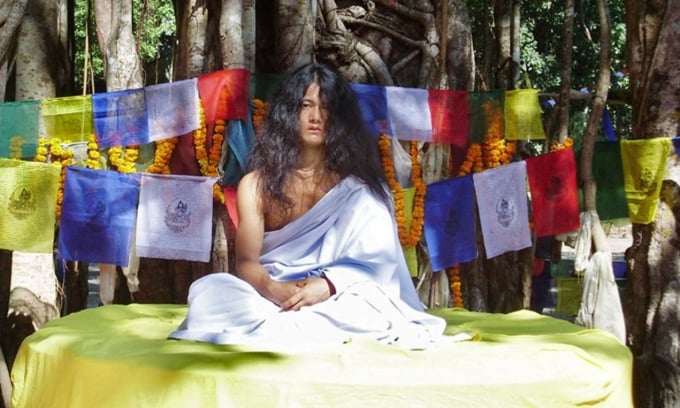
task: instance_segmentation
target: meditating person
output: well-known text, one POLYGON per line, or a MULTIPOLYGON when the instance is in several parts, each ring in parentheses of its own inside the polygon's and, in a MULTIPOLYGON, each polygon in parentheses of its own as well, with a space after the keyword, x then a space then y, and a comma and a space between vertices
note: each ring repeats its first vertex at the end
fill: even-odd
POLYGON ((441 336, 445 327, 444 320, 426 313, 414 288, 398 238, 391 197, 381 168, 376 139, 365 133, 359 105, 351 88, 333 69, 321 64, 307 64, 291 72, 272 95, 267 114, 247 162, 247 172, 239 183, 237 197, 239 220, 235 241, 236 273, 214 273, 195 281, 189 289, 188 313, 182 325, 168 337, 221 344, 283 344, 340 343, 366 338, 414 349, 427 347, 441 336))

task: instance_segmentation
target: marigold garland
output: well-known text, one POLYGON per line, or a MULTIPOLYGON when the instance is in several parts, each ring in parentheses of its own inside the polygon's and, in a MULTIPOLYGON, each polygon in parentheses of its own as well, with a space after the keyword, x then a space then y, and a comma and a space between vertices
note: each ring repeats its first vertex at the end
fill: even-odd
POLYGON ((90 134, 87 145, 87 151, 86 168, 95 169, 101 169, 100 156, 101 158, 98 145, 95 134, 90 134))
POLYGON ((573 146, 574 140, 570 137, 566 137, 566 138, 562 143, 558 140, 553 141, 550 146, 550 152, 556 151, 562 149, 568 148, 573 146))
POLYGON ((39 138, 38 145, 36 149, 36 154, 34 158, 35 161, 40 162, 46 163, 48 160, 49 152, 50 140, 46 138, 39 138))
POLYGON ((460 276, 460 270, 458 265, 454 266, 446 269, 449 280, 450 292, 453 306, 459 308, 463 308, 464 304, 462 294, 462 286, 460 276))
POLYGON ((17 159, 21 159, 22 151, 22 147, 25 141, 24 138, 18 135, 14 135, 10 140, 10 158, 17 159))
POLYGON ((195 153, 195 157, 198 163, 201 174, 206 175, 208 172, 209 161, 208 163, 208 155, 206 147, 207 129, 205 118, 205 113, 202 100, 199 100, 199 126, 193 133, 193 140, 195 153))
POLYGON ((254 99, 253 102, 255 106, 252 116, 253 126, 255 131, 258 132, 261 128, 263 122, 268 108, 268 103, 260 99, 254 99))
POLYGON ((57 222, 60 218, 63 201, 64 192, 63 192, 65 180, 66 168, 74 163, 74 152, 70 149, 63 149, 60 138, 40 138, 36 152, 35 161, 46 163, 51 163, 60 167, 60 176, 55 213, 57 222))
POLYGON ((179 137, 173 137, 156 141, 153 161, 147 168, 145 172, 157 174, 169 174, 171 173, 169 165, 170 160, 179 141, 179 137))
POLYGON ((473 173, 478 173, 484 170, 501 166, 510 163, 516 151, 516 141, 507 141, 503 139, 491 139, 487 138, 483 143, 474 143, 469 146, 464 160, 460 167, 457 175, 461 176, 473 173))
POLYGON ((463 176, 468 174, 473 173, 479 172, 483 170, 482 154, 481 144, 477 143, 472 143, 468 148, 465 159, 461 165, 458 172, 458 176, 463 176))
POLYGON ((482 145, 482 157, 485 169, 495 168, 500 166, 507 161, 504 156, 506 155, 505 143, 505 139, 497 139, 493 140, 486 140, 482 145))
POLYGON ((394 197, 395 216, 397 222, 399 239, 402 246, 408 248, 415 246, 422 236, 424 221, 424 206, 426 190, 426 186, 422 178, 421 169, 418 159, 418 146, 416 141, 410 141, 411 172, 411 176, 415 189, 415 193, 411 225, 407 231, 407 220, 404 191, 399 183, 396 179, 390 139, 386 134, 382 134, 379 139, 379 144, 384 172, 394 197))
POLYGON ((123 148, 119 146, 115 146, 108 149, 108 157, 111 168, 121 173, 136 173, 136 168, 135 164, 139 156, 139 145, 133 145, 131 146, 127 146, 123 151, 123 148))
MULTIPOLYGON (((201 174, 208 177, 218 177, 217 167, 221 158, 226 121, 222 119, 217 119, 213 130, 212 143, 209 153, 207 147, 207 127, 204 107, 201 99, 199 105, 199 116, 200 120, 199 128, 194 131, 193 138, 195 154, 201 174)), ((214 199, 220 203, 225 203, 224 194, 218 182, 213 185, 213 193, 214 199)), ((220 93, 220 101, 218 101, 218 108, 222 103, 226 109, 226 87, 220 93)))

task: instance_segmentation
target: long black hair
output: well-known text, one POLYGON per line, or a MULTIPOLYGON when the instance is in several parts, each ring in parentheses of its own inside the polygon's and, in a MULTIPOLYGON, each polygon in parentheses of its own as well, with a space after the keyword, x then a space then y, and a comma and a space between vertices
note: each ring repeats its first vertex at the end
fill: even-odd
POLYGON ((344 80, 331 67, 321 64, 313 63, 304 65, 294 70, 285 77, 270 98, 268 110, 261 128, 256 137, 255 142, 247 163, 247 171, 258 170, 260 179, 259 187, 264 195, 265 210, 275 203, 289 209, 292 205, 292 200, 284 191, 287 178, 298 166, 298 157, 302 144, 300 135, 299 116, 303 98, 310 84, 314 83, 318 84, 321 101, 327 110, 324 168, 343 178, 352 174, 365 182, 373 193, 385 203, 389 203, 389 196, 377 146, 377 139, 366 132, 357 99, 349 84, 344 80))

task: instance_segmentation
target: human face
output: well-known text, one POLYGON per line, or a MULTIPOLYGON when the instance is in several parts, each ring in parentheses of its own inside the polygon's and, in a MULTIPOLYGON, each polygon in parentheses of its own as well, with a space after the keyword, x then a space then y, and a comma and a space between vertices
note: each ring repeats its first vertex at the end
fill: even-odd
POLYGON ((312 83, 307 89, 302 101, 302 105, 300 111, 299 116, 300 134, 304 147, 323 147, 325 139, 325 127, 328 113, 321 100, 319 93, 320 89, 318 84, 312 83))

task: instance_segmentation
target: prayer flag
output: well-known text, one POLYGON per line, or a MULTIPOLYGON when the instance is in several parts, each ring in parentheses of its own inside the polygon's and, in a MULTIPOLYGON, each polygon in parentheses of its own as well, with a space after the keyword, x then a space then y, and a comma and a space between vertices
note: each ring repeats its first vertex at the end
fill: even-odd
POLYGON ((540 104, 538 98, 538 89, 517 89, 505 91, 504 107, 505 127, 505 139, 510 140, 528 140, 545 139, 545 134, 543 129, 540 104))
POLYGON ((229 120, 236 119, 245 121, 248 117, 248 109, 250 82, 250 71, 243 69, 226 69, 205 74, 198 77, 198 92, 204 107, 206 124, 210 126, 214 124, 216 119, 229 120))
POLYGON ((459 177, 440 181, 428 185, 425 201, 425 208, 424 231, 433 271, 440 271, 458 264, 472 260, 477 257, 474 205, 474 187, 472 175, 459 177))
POLYGON ((141 178, 140 199, 138 211, 136 234, 136 250, 139 257, 170 259, 180 259, 192 261, 209 262, 212 240, 213 186, 216 180, 212 178, 176 175, 157 175, 143 173, 141 178))
POLYGON ((613 142, 618 140, 616 133, 614 129, 612 119, 609 110, 605 107, 602 114, 602 131, 606 139, 613 142))
POLYGON ((488 137, 494 139, 502 139, 504 135, 504 91, 500 90, 490 90, 492 91, 468 92, 469 135, 468 136, 470 143, 481 143, 488 137))
POLYGON ((621 152, 619 142, 595 142, 592 164, 593 177, 597 183, 596 196, 596 206, 598 215, 601 220, 608 220, 624 218, 628 218, 628 211, 623 178, 623 170, 621 152))
POLYGON ((532 246, 528 214, 527 179, 526 162, 522 161, 512 163, 473 174, 474 186, 485 248, 487 258, 492 258, 507 252, 518 250, 532 246))
POLYGON ((354 92, 358 100, 366 130, 370 134, 377 136, 381 134, 387 134, 390 128, 387 101, 386 91, 384 86, 368 84, 349 83, 354 92))
POLYGON ((149 143, 149 132, 147 118, 147 111, 144 88, 130 90, 125 90, 94 94, 92 98, 94 124, 99 147, 105 149, 115 146, 122 146, 139 145, 149 143))
POLYGON ((90 95, 77 96, 52 98, 45 99, 41 101, 41 115, 45 129, 44 132, 49 138, 58 138, 65 142, 69 142, 88 141, 89 137, 93 132, 92 99, 90 95))
POLYGON ((579 217, 579 208, 575 158, 572 148, 565 148, 531 158, 526 160, 535 228, 537 237, 561 234, 578 230, 580 224, 579 217))
POLYGON ((391 135, 400 140, 414 140, 426 142, 431 142, 433 137, 432 122, 428 98, 428 90, 425 89, 385 86, 391 135))
POLYGON ((250 85, 250 99, 259 99, 263 101, 268 101, 273 92, 275 91, 281 82, 284 76, 279 74, 269 74, 256 72, 252 74, 250 85))
POLYGON ((136 215, 140 174, 124 174, 113 171, 91 169, 71 166, 67 168, 58 241, 59 257, 66 260, 111 264, 123 266, 128 266, 136 215))
POLYGON ((196 78, 144 87, 148 119, 149 141, 156 141, 186 134, 199 127, 199 98, 196 78))
POLYGON ((254 143, 255 137, 252 121, 248 120, 230 120, 228 126, 227 132, 228 152, 228 157, 223 169, 222 185, 228 185, 237 186, 241 178, 245 172, 247 158, 254 143))
MULTIPOLYGON (((413 218, 413 206, 416 192, 415 187, 402 188, 404 196, 404 210, 406 218, 406 223, 405 227, 409 232, 411 227, 413 218)), ((402 247, 407 266, 412 277, 418 277, 418 264, 416 248, 417 245, 409 247, 402 247)))
POLYGON ((39 134, 40 106, 40 101, 36 100, 29 101, 9 102, 0 104, 0 157, 18 159, 35 157, 39 134))
POLYGON ((468 107, 467 92, 454 90, 438 90, 430 89, 428 92, 429 103, 433 133, 433 143, 450 144, 463 147, 467 146, 469 129, 468 120, 468 107))
POLYGON ((52 164, 5 159, 0 159, 0 220, 0 248, 25 252, 53 253, 57 195, 61 168, 52 164))
POLYGON ((239 222, 239 218, 237 206, 237 191, 236 187, 228 185, 223 185, 223 191, 225 198, 225 206, 229 217, 233 224, 235 229, 238 229, 239 222))
POLYGON ((409 150, 408 152, 401 143, 395 137, 387 136, 390 140, 391 150, 396 181, 403 187, 409 187, 413 186, 413 182, 411 174, 412 172, 412 161, 409 150))
POLYGON ((673 138, 672 141, 675 151, 678 156, 680 156, 680 136, 677 136, 673 138))
POLYGON ((621 149, 624 182, 629 216, 632 223, 649 224, 655 219, 662 181, 671 147, 671 139, 664 137, 659 138, 628 140, 623 140, 620 145, 621 149))

